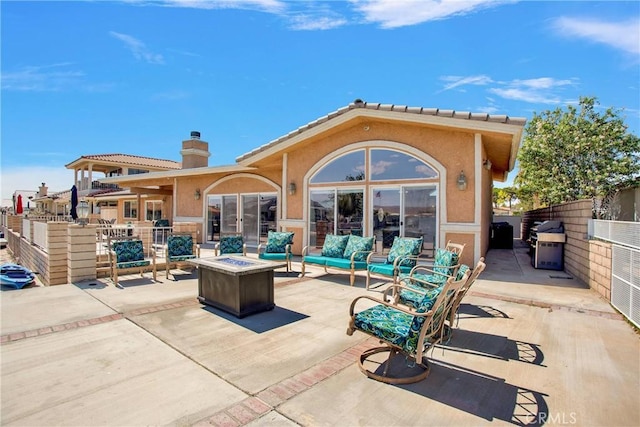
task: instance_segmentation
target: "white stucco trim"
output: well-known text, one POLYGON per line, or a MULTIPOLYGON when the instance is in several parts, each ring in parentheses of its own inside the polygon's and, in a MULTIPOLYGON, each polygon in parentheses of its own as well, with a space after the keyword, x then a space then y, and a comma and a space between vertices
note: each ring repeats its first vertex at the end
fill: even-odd
POLYGON ((481 224, 483 199, 481 199, 482 195, 482 177, 483 173, 482 171, 483 167, 482 150, 482 135, 479 133, 475 133, 474 136, 474 191, 475 196, 474 222, 477 224, 481 224))
POLYGON ((281 212, 279 215, 280 220, 278 221, 281 223, 288 211, 288 166, 288 153, 283 153, 282 160, 283 160, 282 175, 282 188, 286 189, 282 192, 282 196, 280 199, 281 203, 281 212))

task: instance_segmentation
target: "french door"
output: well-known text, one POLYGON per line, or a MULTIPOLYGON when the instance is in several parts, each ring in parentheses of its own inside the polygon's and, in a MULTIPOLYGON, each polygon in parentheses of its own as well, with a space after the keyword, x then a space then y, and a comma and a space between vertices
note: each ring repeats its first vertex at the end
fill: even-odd
POLYGON ((373 187, 372 192, 372 198, 371 223, 376 240, 383 250, 390 248, 395 237, 423 237, 423 248, 429 250, 435 248, 437 224, 436 212, 437 200, 437 188, 434 184, 426 186, 413 186, 373 187))

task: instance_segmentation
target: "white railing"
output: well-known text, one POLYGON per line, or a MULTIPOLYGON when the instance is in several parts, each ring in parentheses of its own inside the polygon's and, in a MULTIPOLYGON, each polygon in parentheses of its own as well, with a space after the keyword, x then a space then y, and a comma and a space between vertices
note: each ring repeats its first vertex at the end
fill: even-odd
POLYGON ((22 221, 22 237, 23 237, 30 242, 31 242, 31 220, 27 218, 23 218, 22 221))
POLYGON ((48 234, 47 232, 48 226, 46 222, 33 221, 33 234, 32 243, 37 246, 45 252, 48 252, 48 234))
POLYGON ((617 245, 612 245, 612 272, 611 295, 611 303, 632 322, 638 327, 640 327, 640 250, 617 245))
POLYGON ((49 222, 74 222, 70 215, 64 215, 44 214, 30 214, 29 219, 40 221, 49 222))
POLYGON ((640 222, 615 221, 603 220, 591 220, 589 224, 589 233, 590 237, 612 242, 611 293, 611 304, 633 323, 640 328, 640 222))
POLYGON ((590 237, 596 238, 640 250, 640 222, 617 221, 601 220, 591 220, 589 224, 589 233, 590 237))
POLYGON ((121 226, 100 224, 96 229, 97 249, 97 255, 108 256, 108 242, 110 238, 133 236, 139 236, 143 241, 143 245, 145 249, 152 248, 156 251, 156 257, 164 257, 164 246, 166 243, 167 237, 172 231, 172 227, 147 227, 131 225, 121 226))

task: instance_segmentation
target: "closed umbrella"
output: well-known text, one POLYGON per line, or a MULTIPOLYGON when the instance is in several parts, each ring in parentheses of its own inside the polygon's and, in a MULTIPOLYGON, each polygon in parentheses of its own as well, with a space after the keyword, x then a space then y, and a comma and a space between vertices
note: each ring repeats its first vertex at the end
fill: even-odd
POLYGON ((21 194, 18 194, 16 208, 16 214, 22 214, 23 212, 23 207, 22 198, 21 194))
POLYGON ((71 207, 70 214, 72 218, 74 221, 78 219, 77 208, 78 204, 78 200, 77 189, 75 185, 73 185, 71 189, 71 207))

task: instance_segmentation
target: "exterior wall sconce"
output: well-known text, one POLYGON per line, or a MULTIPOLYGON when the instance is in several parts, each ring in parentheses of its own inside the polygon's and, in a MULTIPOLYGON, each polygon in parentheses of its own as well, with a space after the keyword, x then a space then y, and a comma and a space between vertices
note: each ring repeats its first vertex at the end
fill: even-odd
POLYGON ((492 166, 492 162, 488 159, 486 159, 485 161, 484 159, 483 165, 487 170, 491 170, 492 166))
POLYGON ((194 195, 195 200, 199 200, 201 196, 201 193, 199 188, 195 190, 194 195))
POLYGON ((289 191, 289 195, 294 195, 296 192, 296 186, 295 182, 290 182, 288 189, 289 191))
POLYGON ((83 227, 88 223, 89 209, 89 205, 87 201, 83 200, 81 200, 76 208, 76 211, 78 215, 78 223, 83 227))
POLYGON ((462 191, 466 190, 467 186, 467 179, 462 169, 457 179, 457 185, 458 189, 462 191))

